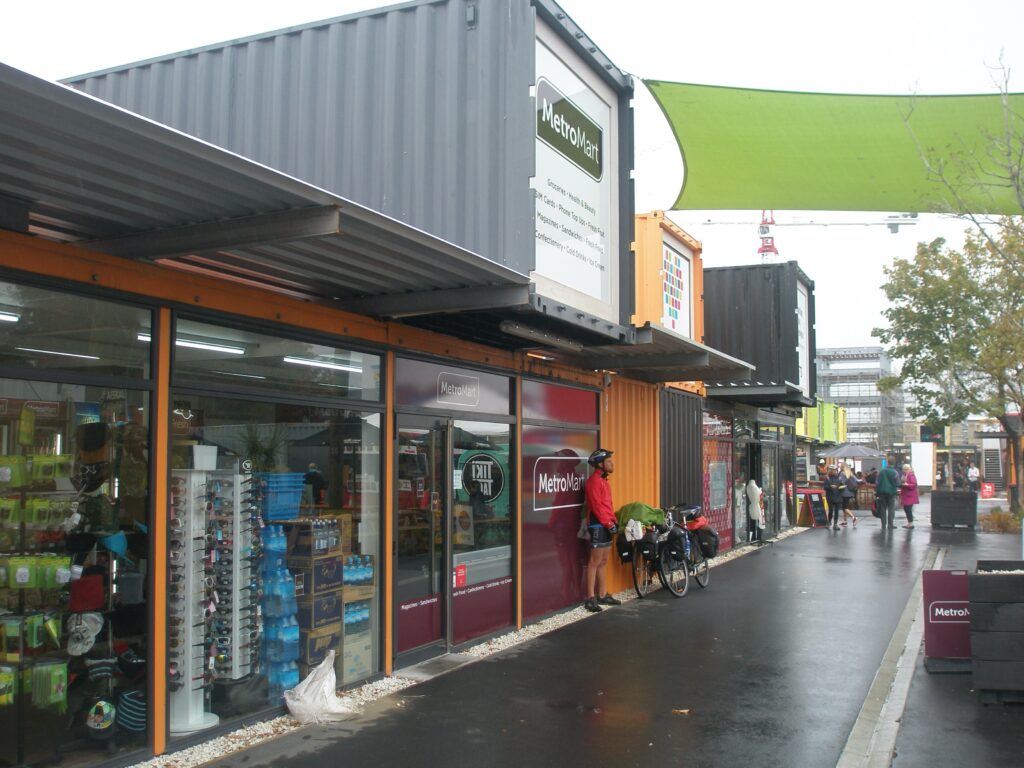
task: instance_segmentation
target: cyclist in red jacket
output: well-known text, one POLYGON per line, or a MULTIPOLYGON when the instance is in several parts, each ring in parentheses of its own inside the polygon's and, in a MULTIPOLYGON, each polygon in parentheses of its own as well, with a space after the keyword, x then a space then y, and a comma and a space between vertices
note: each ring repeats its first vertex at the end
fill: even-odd
POLYGON ((588 463, 597 470, 588 478, 585 488, 586 501, 589 512, 590 554, 587 569, 587 598, 583 605, 588 611, 598 612, 602 611, 601 605, 620 605, 620 601, 605 592, 605 570, 613 537, 617 530, 616 519, 613 508, 611 491, 607 478, 614 470, 611 451, 599 447, 589 456, 588 463))

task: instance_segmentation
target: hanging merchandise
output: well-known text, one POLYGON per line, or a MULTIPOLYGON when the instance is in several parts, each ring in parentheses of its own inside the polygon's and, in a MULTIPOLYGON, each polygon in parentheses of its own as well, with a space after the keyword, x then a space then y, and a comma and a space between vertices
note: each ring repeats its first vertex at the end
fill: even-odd
POLYGON ((17 685, 17 669, 12 666, 0 665, 0 707, 9 706, 16 703, 17 685))
POLYGON ((68 679, 66 662, 57 660, 49 660, 36 663, 31 669, 31 693, 33 705, 39 708, 52 710, 58 714, 64 714, 67 709, 67 687, 68 679))
POLYGON ((69 609, 75 613, 100 610, 104 605, 105 601, 104 579, 102 575, 96 574, 89 574, 71 582, 70 587, 70 596, 69 609))
POLYGON ((85 722, 90 736, 96 740, 105 741, 115 735, 115 726, 116 708, 112 703, 104 699, 100 699, 90 706, 86 713, 85 722))
POLYGON ((94 646, 96 638, 103 626, 104 620, 100 613, 76 613, 71 615, 68 621, 68 644, 67 649, 70 656, 80 656, 88 652, 94 646))

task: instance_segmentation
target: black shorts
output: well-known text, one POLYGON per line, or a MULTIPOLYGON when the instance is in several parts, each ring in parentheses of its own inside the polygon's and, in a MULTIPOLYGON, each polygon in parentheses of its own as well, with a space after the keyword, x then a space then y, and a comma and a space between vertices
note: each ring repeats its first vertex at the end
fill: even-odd
POLYGON ((591 536, 591 548, 606 548, 611 546, 612 540, 612 536, 606 527, 599 525, 590 525, 589 529, 591 536))

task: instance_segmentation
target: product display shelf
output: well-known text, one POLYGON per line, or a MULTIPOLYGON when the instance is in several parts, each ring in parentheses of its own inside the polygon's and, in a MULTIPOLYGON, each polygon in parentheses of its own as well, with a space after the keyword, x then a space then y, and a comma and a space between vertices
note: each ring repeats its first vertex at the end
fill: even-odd
MULTIPOLYGON (((6 655, 13 654, 17 660, 0 662, 0 667, 13 673, 12 689, 15 702, 0 709, 5 716, 13 709, 15 752, 15 766, 22 766, 41 759, 57 758, 57 742, 26 744, 23 736, 25 719, 33 715, 27 709, 32 673, 37 665, 59 664, 65 666, 65 678, 67 662, 63 649, 58 655, 32 656, 25 640, 29 614, 52 613, 38 606, 32 611, 27 610, 24 590, 14 588, 15 573, 5 564, 9 581, 2 586, 16 595, 17 604, 9 607, 19 618, 17 643, 11 646, 6 636, 0 637, 6 655), (27 753, 28 748, 33 752, 31 759, 27 753)), ((74 495, 64 491, 40 491, 26 487, 8 488, 2 493, 12 514, 5 516, 0 525, 4 533, 4 544, 9 546, 11 551, 3 556, 19 554, 34 556, 40 555, 40 542, 36 534, 58 528, 64 517, 72 511, 74 495), (40 517, 38 510, 43 506, 31 504, 38 500, 46 500, 47 518, 40 517), (60 519, 49 519, 49 513, 59 513, 60 519), (59 500, 60 505, 52 503, 59 500)), ((55 596, 50 607, 57 611, 61 601, 55 596)))
MULTIPOLYGON (((250 628, 257 625, 255 590, 251 588, 257 572, 252 566, 253 542, 253 524, 248 504, 243 502, 245 476, 228 472, 211 473, 211 479, 215 481, 216 497, 220 499, 220 508, 213 511, 209 522, 219 522, 223 540, 232 543, 217 545, 222 558, 217 577, 222 580, 230 579, 229 603, 222 600, 218 606, 215 619, 217 626, 215 633, 218 651, 227 653, 231 658, 226 662, 215 665, 215 678, 237 680, 252 672, 252 660, 257 649, 252 645, 258 642, 255 636, 250 640, 250 628)), ((212 527, 209 532, 216 538, 216 532, 212 527)))
POLYGON ((207 600, 204 579, 205 542, 207 533, 206 498, 207 472, 195 470, 174 470, 173 475, 175 485, 184 480, 180 493, 184 503, 178 508, 178 523, 182 533, 177 538, 182 544, 176 551, 182 553, 179 559, 171 561, 172 583, 179 586, 169 594, 171 661, 177 664, 178 677, 171 680, 170 707, 170 730, 173 735, 183 735, 214 726, 219 722, 218 716, 206 710, 204 683, 208 665, 205 644, 207 624, 206 610, 207 600))

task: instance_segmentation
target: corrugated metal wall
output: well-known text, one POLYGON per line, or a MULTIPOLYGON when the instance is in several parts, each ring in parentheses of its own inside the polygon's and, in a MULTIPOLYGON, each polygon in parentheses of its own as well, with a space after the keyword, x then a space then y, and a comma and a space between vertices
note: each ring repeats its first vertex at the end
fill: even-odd
MULTIPOLYGON (((611 383, 603 388, 600 401, 601 439, 602 446, 615 452, 615 471, 610 481, 615 509, 633 501, 641 501, 655 506, 659 506, 659 399, 657 386, 612 376, 611 383)), ((624 589, 632 585, 630 568, 617 565, 617 558, 613 556, 609 568, 609 592, 624 589)))
MULTIPOLYGON (((782 322, 795 326, 796 291, 785 307, 781 306, 779 285, 782 275, 781 265, 758 265, 750 266, 704 269, 705 327, 705 344, 757 366, 750 383, 781 384, 786 378, 781 366, 782 322)), ((797 381, 795 368, 788 380, 797 381)))
POLYGON ((534 166, 535 118, 530 92, 535 73, 535 11, 526 0, 446 1, 399 7, 198 50, 84 78, 72 84, 93 95, 330 190, 523 272, 532 267, 534 250, 534 199, 527 182, 534 166))
POLYGON ((660 394, 660 434, 661 462, 660 502, 663 507, 683 502, 702 503, 703 494, 702 475, 702 460, 703 437, 702 421, 703 403, 701 397, 671 389, 663 389, 660 394))

